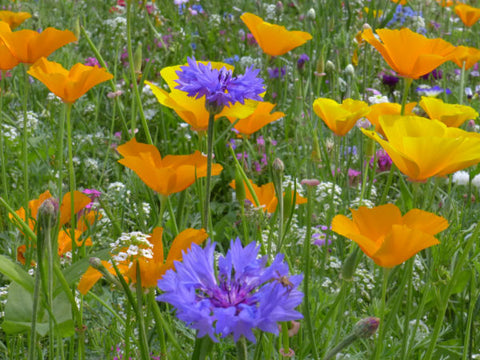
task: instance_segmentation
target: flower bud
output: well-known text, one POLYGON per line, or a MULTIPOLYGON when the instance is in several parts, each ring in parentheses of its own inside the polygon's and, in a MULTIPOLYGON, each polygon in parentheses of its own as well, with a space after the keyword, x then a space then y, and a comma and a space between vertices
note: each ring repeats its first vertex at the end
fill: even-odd
POLYGON ((134 70, 136 74, 140 74, 141 73, 142 63, 142 45, 143 44, 139 43, 137 49, 135 50, 133 62, 134 64, 134 70))
POLYGON ((341 278, 346 281, 352 281, 356 268, 356 263, 358 250, 358 246, 348 255, 343 264, 341 272, 341 278))
POLYGON ((274 170, 279 173, 283 173, 284 171, 284 163, 278 158, 276 158, 273 162, 273 164, 272 165, 274 170))
POLYGON ((37 222, 43 229, 47 231, 53 227, 57 219, 58 211, 58 202, 53 198, 48 198, 41 204, 38 210, 37 218, 37 222))
POLYGON ((241 174, 239 169, 236 166, 235 173, 235 191, 237 199, 243 207, 243 203, 246 197, 245 185, 244 184, 243 178, 241 174))
POLYGON ((379 327, 380 319, 376 317, 368 317, 357 322, 354 327, 353 329, 353 333, 359 338, 367 338, 373 335, 379 327))
POLYGON ((345 73, 346 74, 350 76, 354 76, 355 74, 355 69, 353 65, 352 64, 348 64, 345 69, 344 71, 345 73))
POLYGON ((333 62, 329 60, 327 60, 325 64, 325 72, 327 73, 334 72, 336 70, 335 66, 333 62))
POLYGON ((312 8, 310 8, 307 12, 306 16, 307 18, 308 19, 314 21, 316 17, 316 13, 314 9, 312 8))

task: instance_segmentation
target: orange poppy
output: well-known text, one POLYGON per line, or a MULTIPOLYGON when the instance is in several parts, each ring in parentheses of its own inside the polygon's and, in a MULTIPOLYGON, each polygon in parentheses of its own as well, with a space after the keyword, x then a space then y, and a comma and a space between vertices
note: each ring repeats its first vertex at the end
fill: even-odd
POLYGON ((444 103, 441 99, 430 97, 422 97, 422 100, 418 103, 431 119, 435 119, 440 121, 450 127, 458 127, 468 120, 477 118, 479 114, 474 108, 465 105, 444 103))
MULTIPOLYGON (((19 62, 17 58, 13 56, 9 49, 7 47, 3 42, 4 41, 0 41, 0 70, 6 71, 11 69, 15 67, 19 62)), ((6 22, 0 21, 0 32, 9 32, 11 31, 9 26, 6 22)))
POLYGON ((442 6, 443 7, 449 7, 455 4, 455 1, 453 0, 436 0, 438 4, 442 6))
POLYGON ((463 68, 463 64, 465 63, 465 68, 466 70, 470 68, 477 63, 480 59, 480 50, 476 48, 472 47, 458 46, 454 52, 449 56, 449 60, 455 63, 459 68, 463 68))
POLYGON ((408 2, 408 0, 390 0, 394 3, 402 5, 406 5, 408 2))
POLYGON ((0 12, 0 21, 3 21, 7 23, 12 30, 16 28, 21 24, 27 19, 31 17, 31 14, 30 14, 26 12, 15 12, 4 10, 0 12))
MULTIPOLYGON (((261 186, 258 186, 249 179, 251 185, 259 202, 260 207, 265 211, 269 213, 274 213, 276 210, 278 202, 278 198, 276 197, 275 190, 273 182, 268 183, 261 186)), ((255 207, 255 201, 253 196, 245 183, 244 182, 245 194, 247 200, 249 200, 255 207)), ((306 203, 307 199, 296 193, 295 196, 297 205, 306 203)), ((236 187, 235 180, 234 180, 229 184, 234 190, 236 187)), ((285 192, 283 195, 285 196, 285 192)))
POLYGON ((422 250, 440 242, 433 236, 446 229, 449 225, 446 219, 429 212, 417 209, 412 209, 403 216, 397 206, 390 203, 373 208, 361 207, 357 210, 351 209, 352 220, 343 215, 336 215, 332 222, 332 230, 337 233, 350 239, 358 244, 362 251, 381 267, 391 268, 404 262, 422 250))
MULTIPOLYGON (((365 115, 365 116, 375 128, 375 132, 376 131, 384 136, 383 130, 381 128, 379 121, 379 117, 385 115, 400 115, 401 111, 401 105, 396 103, 377 103, 379 104, 374 104, 370 106, 370 112, 365 115)), ((405 105, 405 115, 410 115, 415 107, 417 103, 416 102, 412 102, 405 105)))
MULTIPOLYGON (((196 244, 201 244, 208 236, 205 230, 187 229, 181 232, 173 241, 166 259, 164 259, 164 253, 162 240, 163 228, 156 227, 146 241, 134 240, 135 244, 118 249, 117 254, 112 254, 113 260, 119 269, 120 273, 132 284, 136 283, 136 261, 139 263, 142 287, 146 288, 155 287, 159 279, 170 269, 174 269, 174 261, 181 261, 183 256, 182 252, 186 252, 194 242, 196 244)), ((78 290, 84 295, 88 292, 95 283, 102 277, 102 273, 93 267, 89 267, 80 280, 78 286, 78 290)), ((107 261, 102 261, 102 265, 115 277, 116 273, 111 262, 107 261)))
POLYGON ((22 30, 14 32, 8 31, 0 31, 0 38, 5 44, 12 54, 16 57, 19 62, 23 63, 32 64, 42 57, 47 57, 56 50, 69 43, 76 41, 77 39, 71 31, 67 30, 60 30, 50 27, 40 33, 32 30, 22 30))
MULTIPOLYGON (((125 158, 118 160, 118 162, 134 171, 146 185, 155 191, 165 196, 182 191, 194 183, 197 178, 205 177, 207 168, 207 158, 198 151, 190 155, 167 155, 162 159, 158 149, 154 146, 137 142, 133 137, 130 141, 117 147, 117 151, 125 158)), ((219 175, 223 168, 220 164, 212 164, 212 175, 219 175)))
POLYGON ((312 37, 309 33, 301 31, 289 31, 283 26, 273 24, 263 21, 263 19, 254 14, 246 12, 240 17, 245 24, 249 29, 259 45, 266 54, 273 56, 280 56, 303 44, 312 39, 312 37))
MULTIPOLYGON (((243 119, 238 120, 234 127, 238 132, 244 135, 248 136, 254 133, 259 130, 266 125, 279 119, 285 116, 285 113, 281 112, 277 112, 271 113, 271 112, 276 105, 266 101, 264 102, 259 102, 253 113, 249 116, 243 119)), ((230 113, 229 109, 225 109, 223 115, 227 117, 229 121, 233 124, 237 119, 234 112, 233 116, 228 115, 230 113)))
POLYGON ((468 132, 457 128, 448 127, 438 120, 432 120, 416 116, 385 115, 380 117, 379 122, 385 134, 384 140, 378 134, 372 131, 361 129, 364 134, 378 142, 388 154, 399 170, 406 175, 413 181, 422 182, 433 176, 444 176, 478 163, 480 159, 480 134, 468 132))
POLYGON ((455 6, 454 10, 464 24, 465 26, 470 27, 474 25, 480 18, 480 8, 476 8, 465 4, 460 4, 455 6))
POLYGON ((342 105, 333 100, 328 98, 317 98, 313 104, 313 110, 336 135, 343 136, 347 134, 353 127, 359 118, 366 116, 370 110, 367 103, 358 100, 348 99, 343 100, 342 105))
POLYGON ((429 39, 422 35, 414 32, 406 28, 399 30, 381 29, 375 30, 379 37, 380 41, 376 38, 371 29, 364 30, 362 37, 373 46, 377 49, 391 68, 401 76, 407 78, 416 79, 430 72, 448 60, 448 56, 455 50, 454 46, 440 38, 434 39, 429 39))
POLYGON ((30 67, 27 73, 36 78, 40 81, 52 92, 59 97, 66 103, 73 103, 94 86, 105 81, 112 79, 113 75, 109 73, 103 68, 99 68, 95 66, 87 66, 80 63, 75 64, 70 70, 66 70, 61 64, 55 62, 49 61, 45 58, 41 58, 30 67))

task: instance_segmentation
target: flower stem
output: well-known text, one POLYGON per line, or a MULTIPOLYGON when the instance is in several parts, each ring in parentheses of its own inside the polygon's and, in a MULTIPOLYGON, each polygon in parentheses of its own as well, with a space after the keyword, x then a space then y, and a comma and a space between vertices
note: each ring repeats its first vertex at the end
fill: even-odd
MULTIPOLYGON (((23 67, 24 87, 24 91, 22 99, 23 118, 22 149, 23 171, 23 185, 24 199, 25 219, 28 223, 30 215, 30 210, 28 205, 29 201, 29 185, 28 162, 28 130, 27 103, 29 95, 29 90, 30 86, 28 78, 29 76, 27 73, 27 66, 26 63, 23 67)), ((26 266, 30 266, 30 262, 32 257, 32 246, 31 239, 27 238, 26 245, 26 266)))
POLYGON ((213 155, 214 119, 214 115, 210 113, 207 132, 207 165, 206 184, 205 199, 203 211, 203 215, 202 219, 203 227, 208 233, 208 229, 210 212, 210 200, 211 174, 213 155))
POLYGON ((387 286, 390 269, 386 268, 383 268, 383 275, 382 288, 381 301, 379 313, 380 324, 379 333, 376 344, 375 351, 374 360, 380 360, 383 349, 383 340, 385 332, 385 314, 386 292, 387 286))
POLYGON ((143 292, 141 284, 141 278, 140 265, 137 260, 135 264, 136 268, 136 298, 137 296, 136 306, 135 310, 138 324, 138 328, 140 340, 139 342, 142 359, 146 360, 150 359, 148 348, 147 338, 145 329, 145 325, 142 308, 143 306, 143 292))
POLYGON ((461 106, 463 103, 463 98, 465 90, 464 91, 465 81, 465 61, 463 61, 462 64, 461 72, 460 77, 460 82, 458 102, 461 106))
POLYGON ((68 161, 69 183, 70 198, 71 200, 70 204, 71 216, 70 223, 71 227, 70 230, 70 234, 72 246, 72 261, 75 262, 77 258, 75 236, 76 221, 75 216, 75 200, 74 193, 76 185, 75 184, 75 176, 73 162, 73 150, 72 135, 71 114, 72 104, 66 104, 67 108, 66 113, 67 141, 68 151, 68 161))
POLYGON ((237 359, 240 360, 247 360, 248 358, 248 354, 246 338, 243 336, 242 335, 236 343, 237 355, 237 359))
POLYGON ((409 78, 404 78, 404 89, 402 97, 401 110, 401 115, 404 115, 405 111, 405 107, 409 91, 410 87, 412 83, 413 79, 409 78))
MULTIPOLYGON (((8 203, 8 192, 6 172, 6 165, 4 149, 4 140, 3 131, 0 131, 0 155, 1 169, 2 187, 3 193, 2 195, 8 203)), ((1 76, 0 89, 0 126, 4 125, 3 124, 3 95, 5 91, 5 80, 6 72, 2 69, 0 76, 1 76)))

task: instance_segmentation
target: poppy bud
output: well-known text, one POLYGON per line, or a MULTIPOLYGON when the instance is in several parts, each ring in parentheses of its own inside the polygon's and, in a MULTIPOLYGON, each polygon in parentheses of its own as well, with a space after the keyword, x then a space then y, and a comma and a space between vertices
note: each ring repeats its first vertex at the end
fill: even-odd
POLYGON ((316 17, 316 13, 314 9, 312 8, 310 8, 307 12, 306 16, 307 18, 308 19, 314 21, 316 17))
POLYGON ((274 170, 279 173, 283 173, 284 171, 284 165, 283 161, 278 158, 276 158, 273 162, 273 164, 272 165, 274 170))
POLYGON ((350 76, 354 76, 355 74, 355 70, 353 65, 352 64, 348 64, 345 69, 344 71, 345 73, 346 74, 350 76))
POLYGON ((328 60, 327 60, 325 64, 325 72, 327 73, 331 72, 335 72, 336 69, 334 63, 332 61, 328 60))
POLYGON ((237 199, 243 207, 243 203, 246 197, 246 195, 244 183, 243 178, 238 168, 236 168, 235 173, 235 190, 237 199))
POLYGON ((133 64, 134 62, 134 69, 136 74, 140 74, 141 73, 142 63, 142 45, 140 42, 139 44, 136 50, 135 49, 133 64))

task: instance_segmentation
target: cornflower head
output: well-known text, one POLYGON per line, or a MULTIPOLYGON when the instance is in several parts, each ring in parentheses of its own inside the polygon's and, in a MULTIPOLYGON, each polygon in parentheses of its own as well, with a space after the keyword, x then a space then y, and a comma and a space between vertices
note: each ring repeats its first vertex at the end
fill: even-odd
POLYGON ((208 63, 197 62, 193 57, 188 59, 188 65, 182 66, 176 73, 178 76, 176 89, 187 92, 189 96, 198 99, 204 96, 206 99, 205 106, 208 112, 212 114, 218 114, 225 106, 229 107, 238 102, 244 104, 245 99, 250 99, 260 101, 264 99, 259 95, 265 92, 265 86, 262 78, 258 77, 260 69, 253 69, 253 66, 248 67, 243 75, 233 76, 233 72, 223 67, 220 69, 214 69, 209 61, 208 63))
POLYGON ((253 242, 242 248, 241 242, 238 238, 231 241, 230 248, 225 257, 221 256, 218 261, 218 276, 214 268, 214 255, 215 243, 208 242, 204 249, 196 245, 192 245, 191 250, 183 256, 183 263, 175 263, 176 271, 169 271, 158 282, 158 286, 163 292, 156 300, 169 303, 176 308, 178 318, 186 323, 192 328, 198 330, 198 337, 209 335, 213 341, 218 342, 216 334, 225 337, 232 334, 235 342, 242 336, 253 342, 256 340, 252 330, 256 328, 262 331, 279 334, 277 322, 301 319, 303 315, 294 309, 302 302, 303 293, 298 290, 298 286, 302 280, 303 275, 288 276, 289 269, 283 258, 283 254, 278 254, 270 266, 266 266, 267 257, 258 257, 259 247, 253 242))

